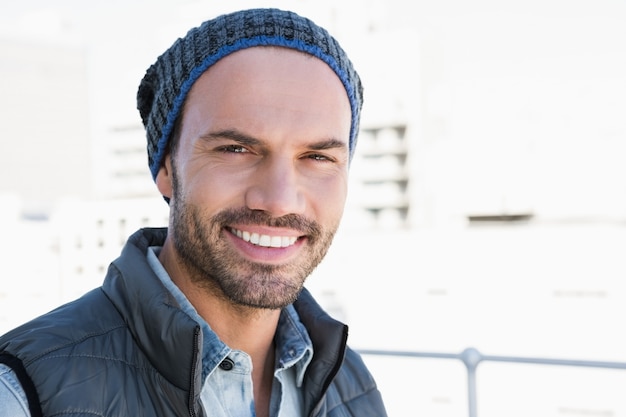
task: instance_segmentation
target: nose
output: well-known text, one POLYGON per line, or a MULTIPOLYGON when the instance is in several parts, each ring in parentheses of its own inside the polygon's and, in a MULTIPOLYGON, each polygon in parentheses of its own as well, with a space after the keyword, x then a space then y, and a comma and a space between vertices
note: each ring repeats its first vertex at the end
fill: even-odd
POLYGON ((255 173, 250 185, 247 190, 245 198, 247 207, 253 210, 262 210, 270 214, 274 217, 278 217, 290 214, 302 214, 305 209, 305 200, 301 182, 297 170, 292 161, 287 158, 281 158, 275 157, 263 162, 255 173))

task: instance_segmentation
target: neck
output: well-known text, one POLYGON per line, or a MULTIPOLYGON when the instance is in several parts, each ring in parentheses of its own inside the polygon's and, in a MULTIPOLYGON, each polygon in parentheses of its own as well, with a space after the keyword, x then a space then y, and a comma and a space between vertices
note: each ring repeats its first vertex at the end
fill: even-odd
POLYGON ((187 298, 199 314, 224 343, 232 349, 243 351, 250 356, 253 368, 252 374, 256 416, 268 416, 274 369, 274 338, 281 310, 261 309, 237 305, 226 298, 216 286, 201 286, 191 280, 189 273, 176 260, 166 242, 159 257, 161 262, 174 282, 187 298))
POLYGON ((280 313, 280 309, 264 309, 245 306, 234 303, 223 294, 219 287, 208 282, 199 283, 199 281, 191 278, 191 274, 176 255, 170 241, 166 241, 159 256, 160 261, 175 284, 180 289, 202 318, 208 323, 211 328, 229 348, 241 350, 253 356, 255 352, 265 352, 272 344, 280 313))

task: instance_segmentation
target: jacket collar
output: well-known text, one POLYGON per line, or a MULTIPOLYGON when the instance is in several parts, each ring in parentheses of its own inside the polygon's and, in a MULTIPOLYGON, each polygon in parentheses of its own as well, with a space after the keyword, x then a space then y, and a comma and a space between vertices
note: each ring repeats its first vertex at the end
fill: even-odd
POLYGON ((319 306, 307 289, 303 289, 294 306, 301 320, 308 332, 313 344, 313 358, 307 369, 303 386, 305 410, 309 413, 319 406, 324 394, 342 365, 345 353, 349 327, 331 317, 319 306))
POLYGON ((173 384, 183 389, 199 395, 201 384, 200 326, 179 308, 178 304, 154 273, 147 260, 147 251, 150 246, 162 246, 165 240, 167 229, 141 229, 130 237, 121 254, 111 265, 103 286, 104 291, 122 315, 126 318, 129 329, 154 367, 173 384), (180 367, 181 363, 192 365, 187 367, 180 367))
MULTIPOLYGON (((150 246, 162 246, 168 233, 166 228, 146 228, 138 231, 130 237, 121 254, 111 265, 103 286, 104 291, 124 317, 128 318, 129 329, 155 368, 171 382, 182 389, 189 390, 190 394, 199 397, 202 382, 200 342, 201 330, 198 323, 181 310, 177 302, 155 274, 147 261, 147 251, 150 246), (180 367, 180 363, 189 363, 190 367, 180 367)), ((313 358, 307 369, 303 385, 305 408, 309 412, 317 406, 343 363, 349 327, 330 317, 318 304, 307 289, 303 289, 294 306, 313 343, 313 358)))

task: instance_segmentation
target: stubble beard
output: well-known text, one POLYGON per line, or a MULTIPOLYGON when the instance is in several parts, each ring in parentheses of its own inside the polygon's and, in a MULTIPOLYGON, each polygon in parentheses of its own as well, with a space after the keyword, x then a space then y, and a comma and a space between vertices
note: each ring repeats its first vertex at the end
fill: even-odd
POLYGON ((234 209, 226 209, 211 217, 203 213, 201 209, 181 198, 177 181, 174 181, 175 198, 173 199, 171 231, 175 247, 192 281, 198 286, 223 297, 235 305, 260 309, 281 309, 295 301, 302 289, 306 279, 321 262, 333 240, 338 224, 324 230, 318 223, 294 214, 274 218, 265 212, 246 208, 234 209), (226 227, 231 224, 242 225, 246 224, 288 228, 298 230, 307 238, 302 249, 303 253, 295 261, 281 265, 274 265, 252 262, 242 257, 222 235, 229 232, 226 227))

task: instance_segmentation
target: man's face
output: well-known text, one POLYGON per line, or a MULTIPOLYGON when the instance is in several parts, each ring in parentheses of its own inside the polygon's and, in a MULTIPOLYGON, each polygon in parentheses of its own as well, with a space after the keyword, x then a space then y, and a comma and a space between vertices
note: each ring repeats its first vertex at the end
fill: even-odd
POLYGON ((170 235, 182 263, 194 282, 229 299, 236 304, 260 308, 280 308, 294 301, 306 278, 324 257, 340 221, 346 199, 351 112, 345 89, 334 72, 321 60, 282 48, 249 48, 235 53, 221 60, 200 77, 191 90, 186 102, 177 150, 159 174, 157 181, 162 192, 171 198, 171 214, 170 235))

